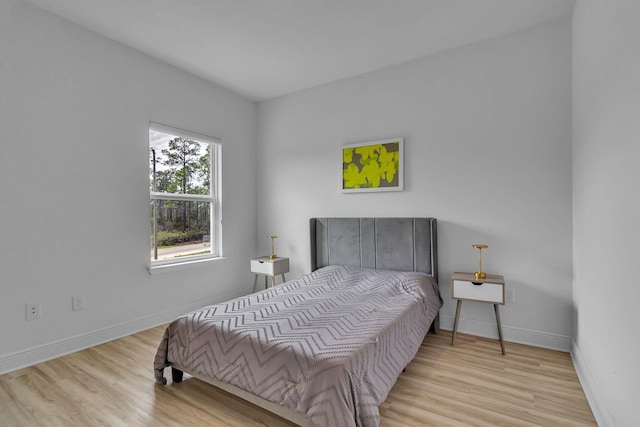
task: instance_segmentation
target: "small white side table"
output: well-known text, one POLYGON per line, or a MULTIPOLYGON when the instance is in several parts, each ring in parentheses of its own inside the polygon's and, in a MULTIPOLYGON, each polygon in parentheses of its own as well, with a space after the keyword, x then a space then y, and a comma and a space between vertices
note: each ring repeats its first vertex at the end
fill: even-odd
POLYGON ((251 259, 251 272, 255 274, 253 290, 255 293, 258 277, 261 274, 265 276, 265 290, 268 286, 268 277, 272 277, 272 286, 275 286, 276 282, 276 276, 281 275, 283 283, 285 280, 285 273, 289 272, 289 258, 282 257, 270 258, 270 256, 263 256, 257 258, 251 259))
POLYGON ((506 355, 503 337, 498 305, 504 305, 505 301, 505 284, 504 277, 500 275, 491 275, 487 274, 485 278, 476 279, 474 273, 465 273, 455 272, 451 278, 451 283, 452 299, 457 299, 457 304, 452 337, 451 345, 454 345, 462 303, 463 300, 488 303, 492 303, 494 307, 498 331, 502 354, 506 355))

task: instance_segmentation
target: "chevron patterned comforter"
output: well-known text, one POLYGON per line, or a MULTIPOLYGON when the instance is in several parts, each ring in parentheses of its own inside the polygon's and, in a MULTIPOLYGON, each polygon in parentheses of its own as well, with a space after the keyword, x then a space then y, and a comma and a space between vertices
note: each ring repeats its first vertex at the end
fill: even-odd
POLYGON ((173 365, 189 373, 229 383, 258 396, 302 414, 317 426, 377 426, 379 422, 378 407, 385 399, 401 372, 414 357, 442 303, 435 280, 427 274, 415 272, 398 272, 329 265, 300 278, 269 289, 188 313, 172 322, 167 328, 157 351, 154 366, 156 380, 162 381, 164 368, 173 365))

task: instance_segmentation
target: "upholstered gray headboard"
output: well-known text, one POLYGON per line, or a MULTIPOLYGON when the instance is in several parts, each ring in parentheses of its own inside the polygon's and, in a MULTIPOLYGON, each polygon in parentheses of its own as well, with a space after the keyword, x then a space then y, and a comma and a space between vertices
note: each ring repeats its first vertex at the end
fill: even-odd
POLYGON ((437 222, 435 218, 311 218, 310 223, 311 251, 311 271, 330 265, 354 265, 369 268, 408 271, 418 271, 432 274, 437 281, 437 222))

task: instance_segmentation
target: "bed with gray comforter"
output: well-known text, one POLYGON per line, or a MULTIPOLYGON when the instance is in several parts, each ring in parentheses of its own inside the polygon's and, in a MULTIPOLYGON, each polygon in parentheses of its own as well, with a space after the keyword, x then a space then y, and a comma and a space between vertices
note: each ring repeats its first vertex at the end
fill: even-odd
POLYGON ((226 384, 284 408, 317 426, 377 426, 379 422, 378 406, 384 401, 398 377, 415 355, 442 305, 436 280, 432 274, 420 271, 396 271, 349 265, 325 265, 309 274, 275 287, 229 301, 190 312, 174 320, 166 329, 155 358, 154 367, 156 381, 165 384, 164 369, 169 366, 179 372, 183 371, 202 379, 226 384))

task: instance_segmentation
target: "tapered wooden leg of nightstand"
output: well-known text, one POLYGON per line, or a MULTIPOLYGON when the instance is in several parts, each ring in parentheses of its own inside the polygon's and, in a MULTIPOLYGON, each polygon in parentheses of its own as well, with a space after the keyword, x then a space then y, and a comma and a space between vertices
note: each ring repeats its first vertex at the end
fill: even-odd
POLYGON ((458 300, 457 303, 454 325, 452 337, 451 345, 454 345, 454 342, 456 335, 459 319, 461 309, 462 301, 463 300, 458 300))
POLYGON ((502 332, 501 323, 498 304, 494 304, 497 325, 498 327, 498 331, 500 342, 502 352, 502 356, 506 354, 502 332))
POLYGON ((265 289, 269 288, 268 287, 268 276, 265 275, 264 277, 265 281, 265 289))
POLYGON ((276 283, 276 276, 274 276, 276 275, 272 276, 272 287, 275 287, 276 283))
POLYGON ((258 278, 258 274, 255 274, 254 277, 253 292, 255 292, 257 284, 258 278))
POLYGON ((283 272, 281 275, 283 283, 286 282, 285 275, 283 272))

